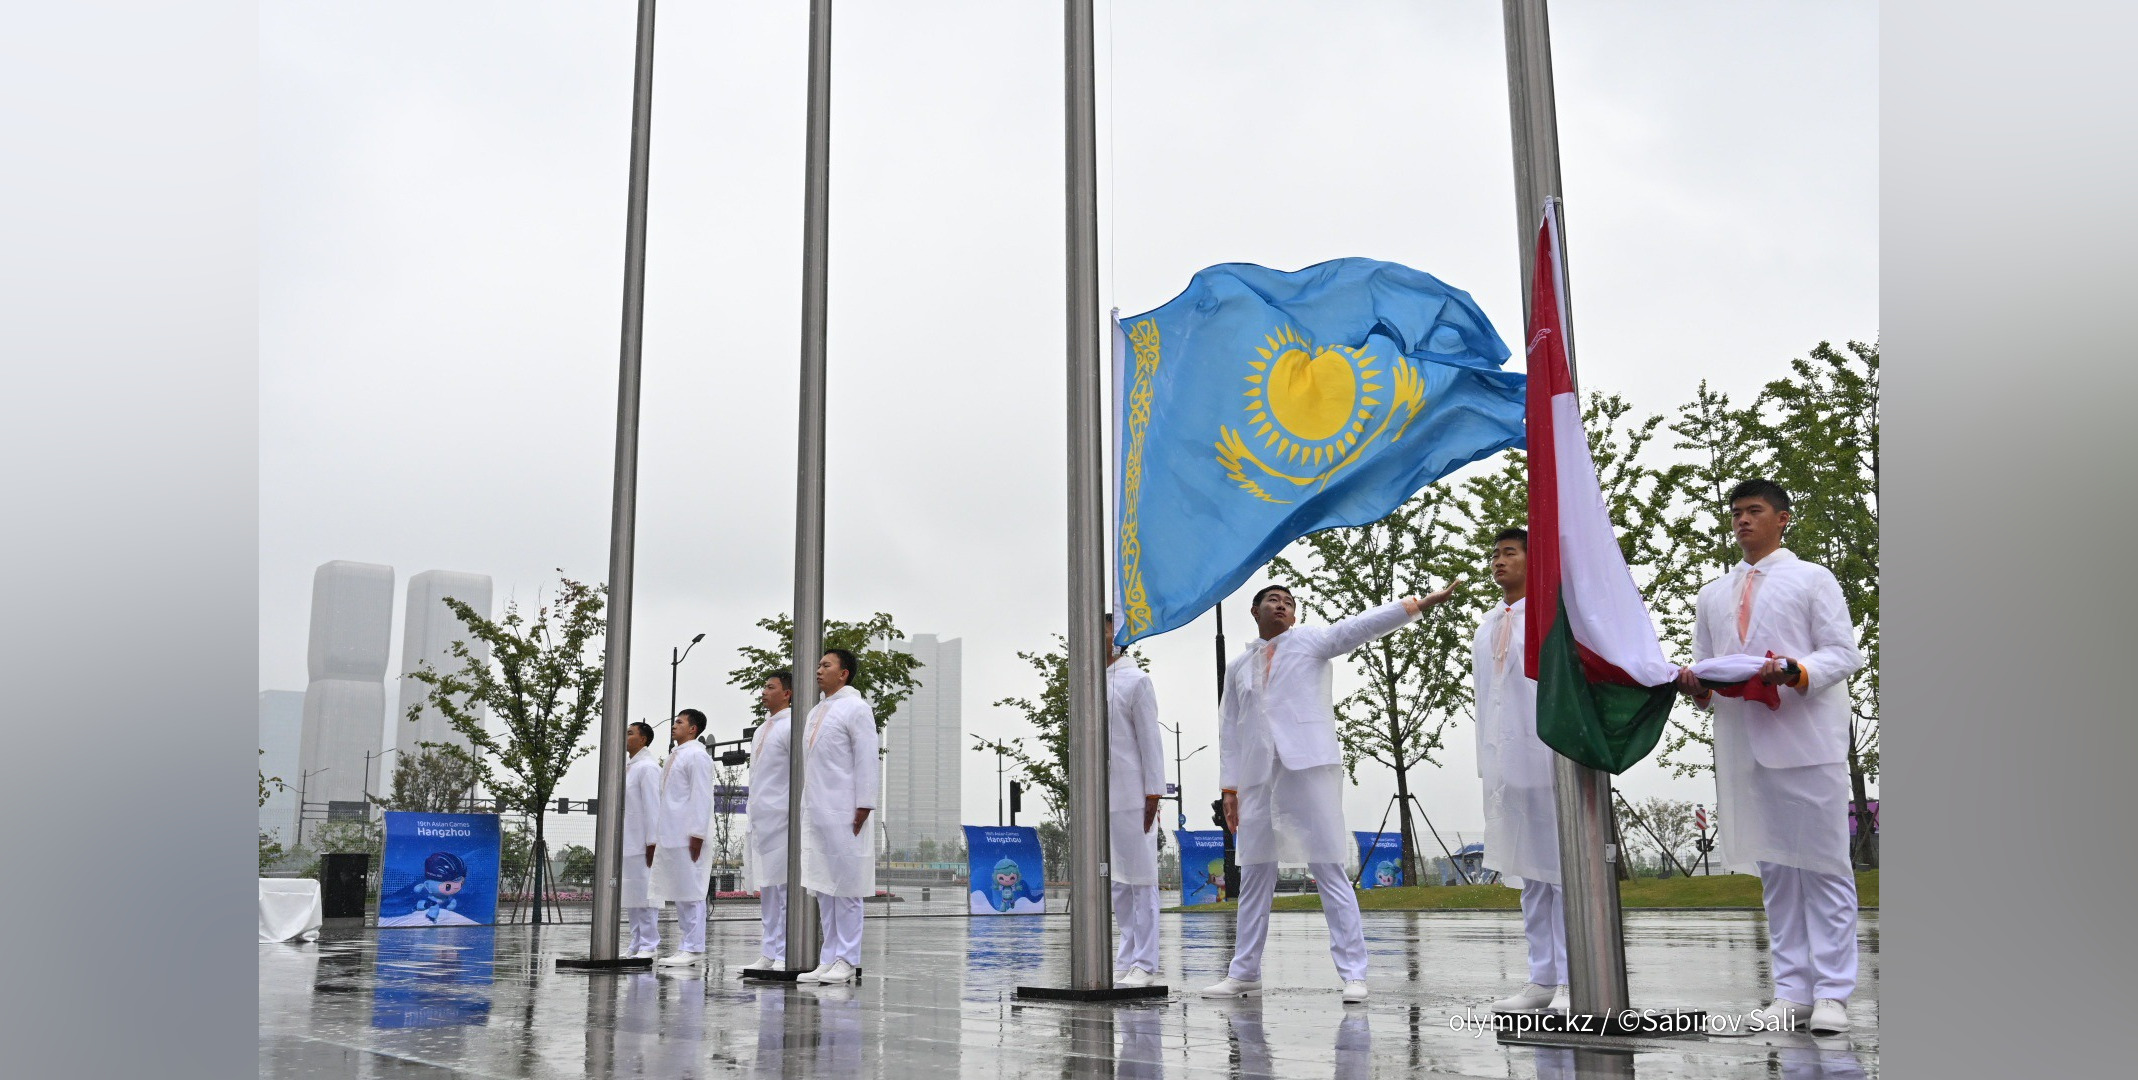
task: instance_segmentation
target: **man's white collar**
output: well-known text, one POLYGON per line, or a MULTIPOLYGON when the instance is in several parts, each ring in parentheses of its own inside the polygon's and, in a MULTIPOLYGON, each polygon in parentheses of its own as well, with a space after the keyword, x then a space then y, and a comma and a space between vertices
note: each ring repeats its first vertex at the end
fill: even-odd
POLYGON ((1756 564, 1746 560, 1742 560, 1732 568, 1734 573, 1742 574, 1750 569, 1770 570, 1776 565, 1798 559, 1786 546, 1776 548, 1756 564))

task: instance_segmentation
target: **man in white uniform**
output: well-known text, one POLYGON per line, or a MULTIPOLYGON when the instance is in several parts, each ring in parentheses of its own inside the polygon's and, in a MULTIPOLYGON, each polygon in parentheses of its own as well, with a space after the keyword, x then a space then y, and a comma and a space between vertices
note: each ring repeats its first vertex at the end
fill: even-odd
POLYGON ((1333 710, 1331 661, 1409 622, 1426 608, 1447 600, 1451 590, 1401 600, 1324 627, 1296 627, 1296 604, 1287 587, 1272 584, 1256 594, 1252 608, 1260 636, 1227 666, 1220 720, 1220 775, 1225 816, 1234 833, 1241 881, 1234 954, 1227 978, 1203 991, 1205 997, 1231 998, 1261 992, 1260 966, 1279 861, 1307 863, 1317 881, 1346 1004, 1366 1001, 1367 956, 1356 897, 1344 865, 1354 847, 1342 815, 1344 775, 1333 710))
POLYGON ((1553 751, 1538 738, 1535 715, 1536 684, 1524 672, 1524 625, 1526 618, 1526 529, 1504 528, 1494 539, 1490 567, 1504 599, 1482 618, 1474 642, 1473 660, 1478 772, 1483 784, 1485 825, 1484 866, 1500 872, 1502 884, 1518 888, 1528 951, 1529 981, 1520 990, 1491 1004, 1493 1011, 1567 1010, 1569 1000, 1563 899, 1560 882, 1553 780, 1553 751))
POLYGON ((655 955, 659 946, 658 907, 649 897, 650 873, 655 856, 660 802, 661 769, 650 747, 655 734, 650 724, 635 721, 627 728, 626 747, 629 754, 626 767, 621 873, 622 905, 626 911, 632 940, 624 955, 647 960, 655 955))
MULTIPOLYGON (((1109 820, 1112 904, 1120 936, 1114 975, 1115 986, 1140 987, 1152 985, 1158 966, 1157 918, 1159 909, 1156 846, 1152 831, 1164 793, 1164 768, 1155 694, 1150 677, 1123 651, 1116 651, 1108 667, 1109 820)), ((1110 642, 1114 623, 1110 614, 1106 620, 1110 642)))
POLYGON ((1731 491, 1729 506, 1732 528, 1745 559, 1702 588, 1695 603, 1694 660, 1737 654, 1766 658, 1755 679, 1783 689, 1778 706, 1713 695, 1688 668, 1680 673, 1680 688, 1712 711, 1721 855, 1728 868, 1760 876, 1770 939, 1774 999, 1731 1033, 1749 1034, 1753 1027, 1799 1029, 1825 1035, 1848 1030, 1846 1003, 1857 977, 1857 898, 1846 829, 1850 782, 1846 761, 1852 709, 1846 679, 1863 664, 1845 600, 1833 573, 1781 547, 1791 505, 1785 490, 1770 480, 1747 480, 1731 491))
POLYGON ((748 832, 745 850, 745 877, 760 894, 762 932, 761 953, 757 968, 776 971, 784 966, 786 926, 788 811, 790 769, 792 673, 781 669, 766 678, 759 693, 767 715, 756 731, 749 766, 747 807, 748 832))
POLYGON ((823 938, 819 967, 798 977, 798 982, 844 984, 854 980, 861 956, 863 900, 875 892, 875 849, 873 831, 866 826, 879 790, 877 726, 869 702, 851 685, 859 669, 853 652, 835 648, 822 657, 815 674, 823 699, 811 710, 800 753, 805 753, 804 830, 802 884, 816 895, 823 938))
POLYGON ((656 962, 665 965, 691 965, 703 960, 707 897, 713 856, 707 848, 713 805, 713 771, 709 753, 698 738, 706 726, 703 712, 685 708, 672 721, 671 734, 678 744, 663 765, 655 856, 651 869, 649 898, 654 904, 675 901, 682 934, 677 952, 656 962))

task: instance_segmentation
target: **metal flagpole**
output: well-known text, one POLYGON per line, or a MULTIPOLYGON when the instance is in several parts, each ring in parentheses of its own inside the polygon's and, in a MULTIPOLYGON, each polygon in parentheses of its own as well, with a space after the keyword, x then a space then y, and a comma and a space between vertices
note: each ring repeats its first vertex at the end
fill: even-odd
POLYGON ((649 966, 650 960, 620 959, 618 946, 620 906, 624 803, 624 740, 617 728, 628 714, 628 666, 630 657, 647 207, 656 0, 639 0, 631 135, 617 428, 612 501, 612 524, 602 709, 598 738, 598 799, 595 852, 595 882, 588 959, 559 959, 559 968, 613 968, 649 966))
POLYGON ((1094 40, 1092 0, 1065 0, 1068 496, 1068 705, 1071 971, 1069 988, 1018 986, 1018 996, 1079 999, 1161 996, 1169 991, 1163 986, 1114 988, 1110 969, 1111 921, 1108 845, 1104 606, 1105 602, 1101 481, 1101 407, 1098 281, 1094 40))
POLYGON ((787 863, 788 878, 786 970, 797 973, 815 969, 821 935, 814 903, 801 884, 806 723, 819 695, 814 673, 822 652, 825 492, 825 434, 830 96, 832 0, 810 0, 805 169, 804 237, 793 631, 794 696, 790 721, 787 863))
MULTIPOLYGON (((1588 1029, 1604 1033, 1645 1031, 1640 1020, 1622 1024, 1617 1018, 1631 1015, 1625 964, 1622 913, 1616 873, 1620 855, 1611 832, 1613 795, 1610 775, 1555 754, 1553 775, 1569 966, 1570 1014, 1603 1018, 1603 1023, 1588 1029)), ((1570 376, 1578 389, 1555 108, 1546 0, 1502 0, 1516 182, 1518 241, 1525 313, 1529 310, 1538 230, 1551 219, 1561 333, 1570 376)), ((1680 1020, 1699 1015, 1685 1010, 1680 1020)))
MULTIPOLYGON (((1581 1015, 1614 1015, 1628 1007, 1621 908, 1615 872, 1618 853, 1609 838, 1611 784, 1609 775, 1555 754, 1554 784, 1570 973, 1570 1012, 1581 1015)), ((1503 0, 1518 207, 1518 240, 1522 254, 1524 306, 1528 308, 1537 230, 1541 227, 1546 199, 1556 200, 1562 193, 1546 0, 1503 0)), ((1562 227, 1559 231, 1560 301, 1563 314, 1571 311, 1562 227)), ((1578 389, 1571 318, 1561 318, 1569 372, 1578 389)))

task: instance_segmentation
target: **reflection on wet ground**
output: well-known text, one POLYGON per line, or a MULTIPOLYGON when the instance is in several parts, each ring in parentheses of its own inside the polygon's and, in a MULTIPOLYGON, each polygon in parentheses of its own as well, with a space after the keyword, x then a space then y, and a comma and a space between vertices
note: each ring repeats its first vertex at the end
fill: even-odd
MULTIPOLYGON (((753 924, 719 921, 709 927, 706 969, 599 976, 554 970, 557 957, 585 955, 587 927, 329 928, 316 945, 260 945, 259 1063, 262 1077, 952 1077, 994 1080, 1022 1077, 1376 1077, 1424 1072, 1483 1077, 1725 1077, 1852 1078, 1877 1076, 1878 914, 1863 914, 1860 988, 1850 1007, 1854 1032, 1830 1039, 1783 1033, 1737 1039, 1647 1038, 1610 1050, 1504 1044, 1464 1019, 1524 980, 1524 947, 1517 913, 1367 913, 1373 999, 1365 1008, 1342 1006, 1321 919, 1310 912, 1275 915, 1265 960, 1266 996, 1234 1002, 1203 1001, 1192 992, 1222 976, 1232 945, 1228 915, 1167 915, 1160 921, 1169 1000, 1114 1007, 1019 1002, 1015 985, 1067 981, 1067 918, 1060 916, 869 919, 861 986, 746 985, 734 973, 757 954, 753 924)), ((1627 913, 1629 982, 1636 1005, 1738 1012, 1758 1005, 1767 974, 1765 928, 1756 913, 1627 913)))

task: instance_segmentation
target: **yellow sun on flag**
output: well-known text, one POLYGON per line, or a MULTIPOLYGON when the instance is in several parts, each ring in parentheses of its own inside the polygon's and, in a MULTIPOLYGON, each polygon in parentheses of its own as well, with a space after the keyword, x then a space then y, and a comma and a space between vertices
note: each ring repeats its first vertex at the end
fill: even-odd
POLYGON ((1371 395, 1383 387, 1372 380, 1382 372, 1370 366, 1375 358, 1360 349, 1344 346, 1314 346, 1287 324, 1265 336, 1266 347, 1256 347, 1262 361, 1247 361, 1253 372, 1246 377, 1249 387, 1245 394, 1249 428, 1277 458, 1313 467, 1338 460, 1357 443, 1380 400, 1371 395))

